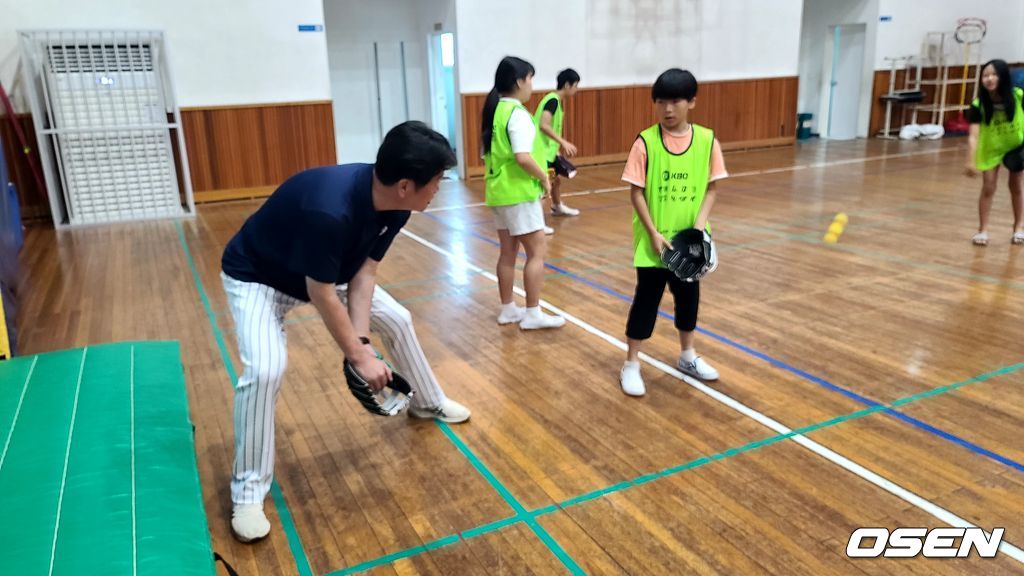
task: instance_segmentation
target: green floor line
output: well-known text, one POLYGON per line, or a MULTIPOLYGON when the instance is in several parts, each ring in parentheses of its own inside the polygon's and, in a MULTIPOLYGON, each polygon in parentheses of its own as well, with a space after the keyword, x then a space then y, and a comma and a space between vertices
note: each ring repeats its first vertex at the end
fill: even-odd
MULTIPOLYGON (((530 520, 613 494, 660 479, 740 455, 799 436, 803 436, 891 409, 953 392, 969 385, 984 382, 990 379, 1024 370, 1024 362, 1011 365, 958 382, 941 386, 896 400, 886 405, 874 406, 819 422, 721 451, 715 454, 700 457, 682 464, 644 475, 570 498, 559 503, 516 514, 516 516, 464 531, 458 534, 435 541, 450 544, 496 531, 502 528, 530 520)), ((429 550, 418 550, 424 546, 417 546, 345 569, 331 573, 331 576, 349 575, 389 563, 394 560, 385 560, 392 557, 397 559, 410 557, 429 550)))
POLYGON ((446 423, 434 420, 445 435, 470 462, 473 466, 515 511, 518 519, 526 524, 545 545, 573 575, 582 575, 586 573, 575 561, 533 517, 487 467, 451 429, 446 423))

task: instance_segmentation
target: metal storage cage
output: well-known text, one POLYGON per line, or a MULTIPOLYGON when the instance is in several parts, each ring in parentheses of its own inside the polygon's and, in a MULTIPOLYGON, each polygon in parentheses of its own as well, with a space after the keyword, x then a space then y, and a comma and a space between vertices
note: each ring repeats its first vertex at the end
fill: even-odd
POLYGON ((176 105, 163 34, 159 31, 113 31, 49 30, 18 32, 25 84, 27 89, 54 223, 58 227, 194 215, 194 205, 179 109, 176 105))

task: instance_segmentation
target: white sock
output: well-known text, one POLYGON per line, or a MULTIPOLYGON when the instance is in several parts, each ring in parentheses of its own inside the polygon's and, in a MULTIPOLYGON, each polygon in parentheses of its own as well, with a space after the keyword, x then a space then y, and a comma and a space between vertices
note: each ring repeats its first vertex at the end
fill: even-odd
POLYGON ((680 357, 683 360, 687 362, 692 362, 696 361, 697 355, 694 348, 690 348, 682 351, 680 357))
POLYGON ((623 368, 626 369, 639 369, 639 365, 640 365, 639 361, 628 361, 628 360, 624 362, 623 368))
POLYGON ((505 315, 512 315, 516 313, 518 307, 514 301, 507 304, 503 304, 502 308, 501 313, 505 315))
POLYGON ((526 307, 526 316, 533 318, 541 318, 543 314, 539 306, 532 307, 526 307))

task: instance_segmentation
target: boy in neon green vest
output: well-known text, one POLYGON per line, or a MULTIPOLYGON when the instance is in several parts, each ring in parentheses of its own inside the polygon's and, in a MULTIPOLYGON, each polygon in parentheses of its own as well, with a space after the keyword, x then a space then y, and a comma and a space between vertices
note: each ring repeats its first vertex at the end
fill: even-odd
POLYGON ((965 171, 968 176, 975 177, 981 173, 983 181, 979 203, 979 230, 972 240, 975 245, 984 246, 989 243, 988 228, 990 211, 997 186, 1000 164, 1004 163, 1010 172, 1008 180, 1014 216, 1013 234, 1011 240, 1013 244, 1024 244, 1024 173, 1021 169, 1021 157, 1024 153, 1024 110, 1022 106, 1024 91, 1012 85, 1009 67, 1005 61, 996 59, 983 65, 978 92, 979 97, 973 101, 966 115, 971 124, 969 135, 969 151, 965 171), (1016 155, 1016 162, 1006 157, 1016 155))
POLYGON ((576 156, 577 148, 563 136, 564 103, 566 99, 576 94, 580 80, 579 74, 571 68, 562 71, 558 74, 556 91, 548 93, 540 102, 534 114, 534 121, 538 131, 538 146, 549 173, 553 173, 551 184, 551 212, 553 216, 575 216, 579 214, 579 210, 572 208, 561 202, 559 172, 556 168, 556 160, 560 150, 569 158, 576 156))
POLYGON ((716 380, 719 376, 715 369, 696 353, 693 346, 699 300, 699 282, 686 283, 680 280, 662 264, 660 254, 677 232, 690 228, 709 229, 709 216, 716 197, 716 181, 728 177, 719 143, 710 129, 689 122, 689 112, 695 107, 698 83, 688 70, 670 69, 659 76, 652 89, 652 97, 659 123, 641 132, 632 147, 621 179, 631 185, 631 200, 633 205, 634 259, 637 275, 637 283, 626 329, 628 341, 627 357, 620 374, 620 383, 624 392, 632 396, 643 396, 645 392, 638 356, 642 343, 652 335, 666 283, 673 294, 675 306, 675 325, 679 334, 681 352, 677 365, 682 372, 703 380, 716 380))

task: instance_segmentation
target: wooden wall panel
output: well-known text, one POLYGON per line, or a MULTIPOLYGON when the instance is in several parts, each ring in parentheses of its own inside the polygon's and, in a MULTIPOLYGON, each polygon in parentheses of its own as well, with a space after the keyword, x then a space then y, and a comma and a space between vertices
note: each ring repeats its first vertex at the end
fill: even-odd
POLYGON ((467 167, 478 167, 482 166, 481 156, 482 152, 479 135, 481 130, 481 117, 484 101, 487 95, 479 94, 462 94, 462 127, 464 134, 464 161, 467 167))
MULTIPOLYGON (((49 203, 45 189, 41 189, 37 186, 27 158, 21 148, 10 120, 4 115, 0 114, 0 138, 3 142, 3 150, 8 166, 9 177, 16 187, 23 220, 41 220, 50 218, 49 203)), ((31 154, 37 166, 42 170, 38 153, 35 132, 31 116, 27 114, 18 114, 16 118, 31 148, 31 154)), ((6 187, 6 181, 0 184, 6 187)))
MULTIPOLYGON (((181 116, 196 202, 204 201, 265 196, 290 175, 307 168, 336 163, 332 105, 330 101, 316 102, 182 109, 181 116)), ((12 180, 17 188, 24 220, 50 220, 50 211, 46 192, 36 186, 25 157, 21 151, 10 123, 5 117, 0 116, 0 130, 12 180)), ((35 137, 31 115, 17 115, 38 162, 35 137)))
POLYGON ((251 195, 251 189, 273 188, 294 173, 310 167, 334 164, 336 160, 334 127, 331 101, 250 106, 182 109, 182 118, 193 185, 197 200, 227 198, 236 190, 243 195, 251 195))
POLYGON ((596 148, 584 145, 579 151, 580 155, 584 157, 593 155, 600 156, 618 152, 628 151, 631 141, 635 139, 638 132, 628 120, 633 116, 627 112, 633 109, 633 88, 609 88, 600 91, 598 98, 598 104, 597 135, 596 148))
POLYGON ((598 99, 600 94, 596 91, 580 91, 574 98, 573 105, 568 108, 564 124, 564 131, 567 138, 582 149, 597 149, 599 117, 598 110, 598 99))
MULTIPOLYGON (((778 145, 793 142, 796 130, 797 77, 742 80, 702 83, 692 119, 715 130, 719 139, 726 148, 778 145)), ((578 165, 622 160, 640 131, 656 122, 648 85, 581 89, 567 104, 566 135, 579 149, 578 165)), ((486 94, 463 94, 463 125, 467 167, 471 175, 482 175, 483 163, 479 153, 480 118, 486 94)), ((545 92, 537 91, 526 106, 533 111, 545 92)))

